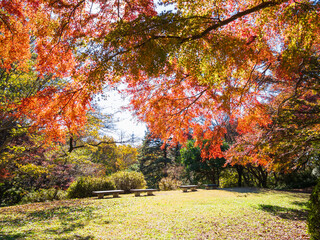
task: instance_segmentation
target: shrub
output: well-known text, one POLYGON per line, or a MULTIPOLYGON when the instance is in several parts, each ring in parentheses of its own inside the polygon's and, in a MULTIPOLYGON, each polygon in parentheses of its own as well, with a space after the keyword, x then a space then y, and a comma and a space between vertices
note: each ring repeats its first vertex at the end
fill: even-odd
POLYGON ((13 184, 6 182, 4 183, 0 183, 0 207, 4 206, 8 206, 18 204, 22 199, 22 198, 29 192, 25 190, 18 186, 17 187, 13 186, 13 184))
POLYGON ((109 178, 104 177, 100 178, 88 177, 80 177, 79 179, 71 184, 67 191, 67 194, 68 198, 84 198, 93 196, 93 191, 106 190, 111 190, 115 189, 115 185, 114 184, 109 178))
POLYGON ((238 186, 238 176, 237 172, 233 169, 231 168, 227 168, 223 171, 222 171, 219 182, 219 185, 221 188, 236 187, 238 186))
POLYGON ((312 169, 307 169, 309 170, 294 172, 290 173, 280 176, 278 182, 278 186, 276 186, 276 188, 281 189, 281 188, 286 189, 299 189, 311 187, 316 185, 317 183, 317 178, 316 176, 312 174, 312 169))
POLYGON ((182 184, 181 181, 168 177, 164 178, 162 178, 159 183, 159 187, 161 191, 168 191, 177 189, 179 185, 180 186, 182 184))
POLYGON ((113 182, 115 185, 117 189, 124 190, 126 194, 127 193, 130 193, 130 189, 142 189, 146 188, 146 182, 143 174, 139 172, 132 172, 120 171, 111 175, 110 178, 113 182))
POLYGON ((37 191, 33 191, 24 196, 21 202, 22 203, 44 202, 47 201, 59 200, 66 199, 66 191, 59 190, 52 188, 48 189, 41 189, 37 191))
POLYGON ((318 183, 315 187, 310 197, 309 204, 309 213, 307 221, 308 225, 308 230, 311 237, 311 240, 319 240, 320 238, 320 180, 319 178, 318 183))

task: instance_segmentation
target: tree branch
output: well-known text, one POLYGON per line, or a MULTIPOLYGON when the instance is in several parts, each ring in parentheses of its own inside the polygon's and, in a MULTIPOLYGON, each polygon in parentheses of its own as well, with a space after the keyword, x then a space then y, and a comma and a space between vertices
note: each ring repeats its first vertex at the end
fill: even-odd
POLYGON ((200 34, 194 35, 190 37, 184 38, 182 38, 178 36, 156 36, 152 37, 155 39, 164 38, 172 38, 181 39, 181 43, 188 41, 193 40, 199 39, 210 33, 210 32, 228 24, 238 19, 250 14, 258 11, 272 6, 279 5, 285 1, 266 1, 268 2, 263 2, 260 4, 254 7, 238 13, 222 21, 220 21, 212 25, 207 28, 202 32, 200 34))

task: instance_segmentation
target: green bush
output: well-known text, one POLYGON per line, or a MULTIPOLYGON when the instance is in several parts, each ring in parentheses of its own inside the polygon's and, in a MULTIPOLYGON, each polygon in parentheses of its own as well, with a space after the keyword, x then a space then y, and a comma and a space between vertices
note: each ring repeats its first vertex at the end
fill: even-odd
POLYGON ((159 187, 161 191, 166 191, 175 190, 181 185, 181 181, 168 177, 164 178, 162 178, 159 183, 159 187))
POLYGON ((222 172, 219 181, 219 186, 222 188, 237 187, 238 185, 238 176, 237 171, 231 168, 227 168, 223 171, 222 172))
POLYGON ((33 191, 24 196, 21 202, 22 203, 45 202, 46 201, 60 200, 65 199, 66 199, 66 192, 61 190, 53 189, 55 188, 51 188, 49 189, 41 189, 37 191, 33 191))
POLYGON ((111 190, 115 189, 115 185, 114 184, 109 178, 105 177, 101 178, 85 177, 81 177, 76 181, 71 184, 67 191, 67 194, 68 198, 84 198, 93 196, 93 191, 106 190, 111 190))
POLYGON ((311 240, 319 240, 320 238, 320 180, 319 178, 318 183, 315 187, 310 197, 309 204, 309 213, 307 221, 308 225, 308 230, 311 237, 311 240))
POLYGON ((129 172, 124 171, 120 171, 111 175, 110 178, 113 182, 115 185, 117 189, 126 191, 124 192, 126 193, 130 193, 130 189, 142 189, 146 188, 146 182, 143 174, 139 172, 133 172, 135 171, 129 172))
POLYGON ((317 183, 317 177, 312 174, 312 169, 307 169, 309 170, 294 172, 290 173, 282 175, 282 177, 280 174, 278 181, 278 185, 274 187, 277 189, 301 189, 311 187, 316 185, 317 183))
POLYGON ((0 207, 14 205, 19 203, 22 199, 22 198, 29 192, 25 190, 18 186, 18 187, 13 186, 13 184, 6 182, 4 183, 0 183, 0 207))

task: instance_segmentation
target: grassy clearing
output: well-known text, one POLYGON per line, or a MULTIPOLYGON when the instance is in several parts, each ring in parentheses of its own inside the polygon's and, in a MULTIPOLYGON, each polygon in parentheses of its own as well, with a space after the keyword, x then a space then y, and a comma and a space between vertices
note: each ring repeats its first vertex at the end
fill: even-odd
POLYGON ((116 199, 109 197, 102 199, 93 198, 24 205, 0 209, 0 239, 308 239, 306 228, 306 204, 310 194, 248 189, 226 189, 224 190, 200 190, 196 192, 183 193, 183 191, 157 192, 155 196, 141 197, 135 197, 131 194, 122 196, 116 199))

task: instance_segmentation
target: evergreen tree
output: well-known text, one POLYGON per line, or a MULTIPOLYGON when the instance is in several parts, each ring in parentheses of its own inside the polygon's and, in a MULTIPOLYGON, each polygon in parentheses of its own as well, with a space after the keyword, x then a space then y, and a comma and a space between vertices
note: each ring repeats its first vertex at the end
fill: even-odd
POLYGON ((148 187, 156 187, 158 183, 163 177, 167 177, 166 169, 171 162, 172 164, 172 160, 168 156, 168 148, 166 144, 163 148, 163 143, 160 139, 152 138, 150 133, 147 133, 145 137, 142 145, 139 151, 138 159, 140 164, 140 170, 144 175, 147 182, 148 187))

